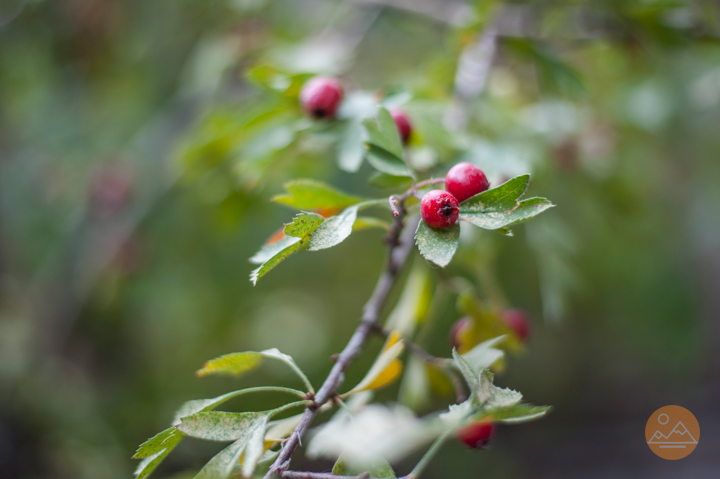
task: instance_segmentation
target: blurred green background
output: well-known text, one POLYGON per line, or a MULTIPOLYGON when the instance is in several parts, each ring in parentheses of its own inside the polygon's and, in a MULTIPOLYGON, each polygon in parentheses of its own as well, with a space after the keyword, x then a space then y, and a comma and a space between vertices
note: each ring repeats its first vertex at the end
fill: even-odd
MULTIPOLYGON (((329 356, 345 345, 383 264, 382 232, 360 231, 334 250, 294 256, 252 288, 247 260, 293 213, 269 200, 292 177, 316 177, 356 194, 388 196, 366 184, 367 165, 356 176, 341 171, 321 132, 295 142, 283 125, 298 112, 291 92, 259 83, 263 70, 340 75, 348 91, 403 87, 415 94, 406 107, 418 130, 417 148, 432 147, 429 172, 442 175, 449 165, 464 158, 482 165, 494 183, 515 173, 533 172, 530 194, 549 198, 559 206, 515 231, 514 238, 477 237, 461 254, 484 258, 477 270, 494 277, 511 305, 530 311, 535 331, 527 350, 511 356, 497 383, 522 391, 529 402, 554 405, 553 413, 537 423, 500 429, 490 450, 472 453, 456 443, 446 446, 426 477, 654 477, 710 478, 720 471, 720 346, 720 6, 710 1, 521 2, 264 0, 2 0, 0 8, 0 476, 11 478, 131 478, 135 446, 166 426, 183 400, 215 396, 241 386, 297 382, 280 366, 269 365, 241 380, 193 376, 205 360, 228 352, 276 347, 293 356, 318 385, 330 368, 329 356), (467 131, 450 136, 442 125, 451 100, 458 58, 478 38, 489 17, 500 18, 498 51, 482 95, 471 106, 467 131), (670 463, 655 457, 644 443, 645 422, 653 411, 668 404, 683 405, 697 415, 702 433, 698 449, 686 459, 670 463)), ((156 472, 157 477, 191 477, 216 449, 210 444, 187 440, 156 472)), ((448 356, 447 330, 460 315, 448 291, 436 297, 433 328, 424 345, 438 355, 448 356)), ((350 371, 348 384, 361 375, 381 344, 377 340, 350 371)), ((450 265, 448 274, 474 278, 477 272, 450 265)), ((296 468, 329 468, 297 456, 296 468)), ((259 397, 247 407, 266 406, 272 399, 259 397)))

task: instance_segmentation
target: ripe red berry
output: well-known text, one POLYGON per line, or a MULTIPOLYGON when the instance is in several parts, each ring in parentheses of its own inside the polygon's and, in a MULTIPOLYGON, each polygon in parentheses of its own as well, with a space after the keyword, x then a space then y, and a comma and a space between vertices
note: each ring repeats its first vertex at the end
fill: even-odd
POLYGON ((523 310, 517 309, 513 309, 507 310, 503 313, 503 321, 513 332, 515 336, 523 342, 525 342, 530 334, 531 326, 530 320, 527 314, 523 310))
POLYGON ((421 202, 421 215, 426 224, 435 228, 444 228, 452 225, 457 221, 459 213, 459 207, 457 199, 451 194, 442 190, 432 190, 425 195, 421 202))
POLYGON ((317 118, 333 117, 343 97, 344 91, 339 81, 333 78, 325 77, 314 77, 304 84, 300 93, 300 101, 306 113, 310 116, 317 118))
POLYGON ((457 431, 457 435, 458 439, 471 448, 476 449, 481 449, 490 441, 495 431, 495 426, 493 423, 485 421, 479 421, 471 424, 457 431))
POLYGON ((403 144, 407 144, 408 141, 412 132, 412 125, 407 115, 404 111, 397 109, 389 111, 395 123, 401 138, 403 144))
POLYGON ((445 187, 447 191, 451 193, 461 202, 471 197, 488 189, 489 187, 489 182, 484 172, 474 165, 464 162, 456 165, 449 170, 445 178, 445 187))
POLYGON ((453 325, 450 331, 450 340, 451 346, 456 348, 462 355, 463 351, 461 351, 463 345, 462 336, 466 331, 470 328, 472 320, 469 316, 465 316, 456 321, 453 325))

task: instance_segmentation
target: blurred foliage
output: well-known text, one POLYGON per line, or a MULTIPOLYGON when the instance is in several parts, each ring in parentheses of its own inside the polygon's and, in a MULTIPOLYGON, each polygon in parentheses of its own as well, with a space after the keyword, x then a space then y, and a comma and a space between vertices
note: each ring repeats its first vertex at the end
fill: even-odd
MULTIPOLYGON (((542 193, 559 206, 534 223, 516 228, 512 240, 465 227, 456 263, 424 289, 434 292, 425 312, 419 315, 418 340, 431 352, 447 357, 449 328, 466 311, 456 308, 457 295, 471 290, 487 313, 513 305, 531 312, 535 332, 528 347, 511 356, 497 381, 521 390, 537 404, 555 404, 557 412, 525 433, 500 429, 494 451, 475 455, 449 446, 427 477, 457 477, 480 466, 487 477, 531 477, 588 472, 581 458, 598 456, 597 443, 584 442, 577 462, 538 453, 598 433, 601 420, 642 424, 657 406, 683 402, 699 417, 720 399, 717 287, 720 282, 720 135, 719 7, 710 1, 443 2, 443 9, 424 1, 403 9, 372 1, 155 0, 7 0, 0 5, 0 152, 0 467, 9 477, 126 478, 132 474, 131 454, 138 442, 167 427, 176 406, 191 398, 216 396, 228 390, 233 379, 192 377, 205 360, 232 351, 278 349, 292 356, 317 384, 329 370, 328 358, 346 342, 383 262, 382 229, 359 231, 336 249, 294 257, 252 288, 248 258, 294 213, 268 200, 294 178, 316 178, 359 198, 388 195, 374 185, 397 185, 391 176, 372 177, 366 162, 355 177, 345 173, 359 163, 351 141, 358 136, 358 120, 377 99, 389 107, 402 103, 416 127, 409 150, 412 166, 428 175, 443 175, 449 164, 469 160, 484 169, 493 185, 532 170, 531 195, 542 193), (469 123, 460 134, 445 128, 459 59, 494 21, 499 33, 496 58, 481 97, 467 104, 469 123), (349 94, 339 123, 308 122, 295 99, 301 83, 314 73, 340 75, 349 94)), ((216 449, 186 440, 158 471, 167 476, 199 468, 216 449)), ((302 383, 281 365, 267 364, 242 379, 244 386, 302 383)), ((348 372, 348 384, 358 383, 383 345, 377 340, 348 372)), ((268 397, 238 398, 237 406, 258 410, 278 406, 268 397)), ((426 374, 435 391, 448 390, 436 372, 426 374)), ((382 400, 392 398, 402 383, 377 393, 382 400)), ((609 457, 623 442, 602 445, 609 457)), ((412 407, 431 408, 425 399, 412 407)))

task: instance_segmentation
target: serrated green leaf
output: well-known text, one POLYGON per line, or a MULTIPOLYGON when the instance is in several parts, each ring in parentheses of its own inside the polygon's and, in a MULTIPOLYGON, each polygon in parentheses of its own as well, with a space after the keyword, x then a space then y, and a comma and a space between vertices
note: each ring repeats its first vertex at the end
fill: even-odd
POLYGON ((301 212, 293 218, 293 222, 286 225, 284 229, 284 234, 288 236, 300 238, 305 238, 308 236, 323 223, 324 219, 321 215, 315 213, 301 212))
MULTIPOLYGON (((344 193, 322 182, 310 179, 297 179, 283 185, 289 194, 287 195, 278 195, 272 198, 272 201, 284 204, 297 209, 308 210, 343 208, 361 202, 362 198, 344 193)), ((360 143, 361 152, 360 155, 362 159, 363 151, 362 144, 360 143)))
POLYGON ((337 460, 333 466, 332 473, 339 476, 357 476, 367 471, 373 479, 395 479, 396 477, 394 471, 384 458, 378 458, 367 465, 363 467, 359 467, 353 464, 349 464, 344 458, 342 454, 337 460))
POLYGON ((431 261, 439 266, 444 267, 450 262, 456 251, 459 245, 460 229, 458 222, 446 228, 439 229, 428 226, 425 222, 421 220, 418 225, 415 236, 415 240, 420 252, 427 260, 431 261))
POLYGON ((261 264, 269 260, 286 248, 291 246, 301 240, 295 237, 287 236, 273 243, 263 245, 257 253, 249 259, 250 262, 256 264, 261 264))
POLYGON ((405 162, 401 158, 386 150, 373 144, 368 144, 365 157, 372 166, 379 171, 393 176, 408 177, 412 177, 413 176, 412 172, 405 162))
POLYGON ((532 198, 521 201, 518 200, 526 190, 530 175, 523 175, 512 179, 502 185, 474 196, 460 203, 460 219, 485 229, 496 230, 503 234, 510 235, 509 227, 524 222, 546 210, 554 205, 544 198, 532 198))
POLYGON ((266 258, 270 252, 276 252, 273 256, 266 260, 257 268, 251 272, 251 281, 255 286, 258 280, 288 256, 299 249, 309 240, 310 236, 315 229, 322 224, 323 219, 322 216, 312 213, 303 212, 293 217, 293 222, 286 225, 284 231, 287 236, 300 238, 299 240, 278 251, 274 248, 261 249, 254 257, 266 258))
POLYGON ((403 153, 401 139, 395 123, 389 111, 382 107, 378 109, 377 120, 370 118, 364 119, 362 123, 368 134, 369 138, 368 142, 391 154, 398 159, 402 159, 403 153))
POLYGON ((329 218, 314 231, 310 237, 309 242, 309 251, 315 251, 332 247, 342 242, 352 233, 355 222, 357 218, 357 213, 361 209, 378 204, 378 200, 370 200, 350 206, 336 216, 329 218))
POLYGON ((179 443, 184 436, 184 434, 172 427, 163 431, 139 446, 138 450, 133 457, 135 459, 142 459, 134 473, 138 479, 145 479, 151 474, 164 459, 179 443))

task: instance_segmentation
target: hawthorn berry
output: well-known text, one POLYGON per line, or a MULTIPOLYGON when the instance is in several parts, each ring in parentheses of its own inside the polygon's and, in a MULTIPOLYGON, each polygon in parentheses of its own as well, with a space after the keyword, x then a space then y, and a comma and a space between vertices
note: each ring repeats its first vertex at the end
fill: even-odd
POLYGON ((452 167, 448 172, 445 178, 445 186, 446 190, 455 196, 459 203, 471 197, 488 189, 489 187, 489 182, 483 171, 474 165, 466 162, 462 162, 452 167))
POLYGON ((412 132, 412 125, 406 113, 399 109, 392 109, 390 113, 395 123, 401 138, 403 144, 407 144, 409 140, 410 136, 412 132))
POLYGON ((425 194, 421 202, 421 215, 426 224, 435 228, 443 228, 451 226, 457 221, 459 214, 459 205, 457 199, 451 194, 446 191, 440 190, 433 190, 425 194))
POLYGON ((479 421, 464 427, 456 432, 458 439, 472 449, 482 449, 491 439, 495 431, 495 426, 493 423, 485 421, 479 421))
POLYGON ((503 314, 503 321, 507 327, 511 329, 513 333, 520 341, 525 342, 530 334, 531 326, 530 320, 527 314, 523 310, 517 309, 512 309, 510 310, 506 310, 503 314))
POLYGON ((450 339, 451 347, 453 347, 459 351, 462 354, 461 350, 463 345, 462 335, 471 327, 472 321, 469 316, 465 316, 456 321, 451 328, 450 333, 450 339))
POLYGON ((344 93, 343 89, 340 83, 337 79, 328 77, 314 77, 304 84, 300 92, 300 100, 303 108, 308 115, 317 118, 333 117, 343 97, 344 93))

